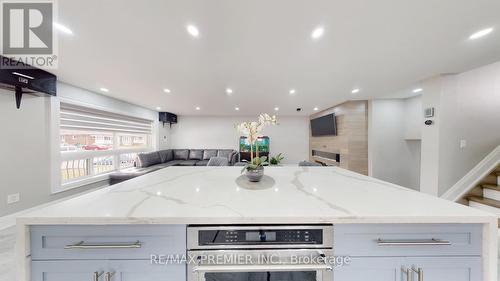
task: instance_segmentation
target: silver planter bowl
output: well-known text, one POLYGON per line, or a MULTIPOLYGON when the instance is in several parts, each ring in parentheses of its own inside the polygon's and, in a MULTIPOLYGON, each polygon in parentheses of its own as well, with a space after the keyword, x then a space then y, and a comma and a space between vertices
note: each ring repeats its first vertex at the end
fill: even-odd
POLYGON ((264 174, 264 167, 260 166, 259 168, 250 170, 247 169, 246 171, 246 175, 249 181, 252 182, 258 182, 263 178, 264 174))

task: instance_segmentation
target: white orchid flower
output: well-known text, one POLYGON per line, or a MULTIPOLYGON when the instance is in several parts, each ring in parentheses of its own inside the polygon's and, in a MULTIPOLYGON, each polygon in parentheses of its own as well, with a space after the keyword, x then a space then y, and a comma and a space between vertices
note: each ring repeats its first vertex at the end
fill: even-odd
MULTIPOLYGON (((265 126, 274 125, 278 125, 277 117, 275 115, 271 116, 266 113, 258 115, 258 122, 253 121, 243 122, 237 125, 236 124, 237 131, 247 137, 247 140, 250 145, 251 151, 251 160, 253 163, 253 145, 259 137, 261 132, 265 126)), ((258 156, 258 152, 256 150, 257 154, 258 156)))

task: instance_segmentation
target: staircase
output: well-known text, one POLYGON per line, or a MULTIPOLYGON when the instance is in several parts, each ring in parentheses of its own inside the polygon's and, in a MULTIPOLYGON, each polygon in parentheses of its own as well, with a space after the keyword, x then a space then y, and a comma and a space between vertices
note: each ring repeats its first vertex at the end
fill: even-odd
POLYGON ((462 198, 459 202, 481 210, 495 214, 499 217, 499 228, 500 226, 500 165, 488 175, 473 189, 462 198))

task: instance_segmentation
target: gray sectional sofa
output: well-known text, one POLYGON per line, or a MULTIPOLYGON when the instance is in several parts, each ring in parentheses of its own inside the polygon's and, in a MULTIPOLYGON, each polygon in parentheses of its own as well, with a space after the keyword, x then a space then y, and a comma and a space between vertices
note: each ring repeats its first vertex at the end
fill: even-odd
POLYGON ((233 165, 239 161, 239 153, 232 149, 169 149, 158 151, 138 154, 138 157, 136 161, 136 167, 126 169, 110 174, 110 184, 114 184, 152 172, 164 168, 172 166, 207 166, 207 165, 211 157, 224 157, 228 159, 229 165, 233 165))

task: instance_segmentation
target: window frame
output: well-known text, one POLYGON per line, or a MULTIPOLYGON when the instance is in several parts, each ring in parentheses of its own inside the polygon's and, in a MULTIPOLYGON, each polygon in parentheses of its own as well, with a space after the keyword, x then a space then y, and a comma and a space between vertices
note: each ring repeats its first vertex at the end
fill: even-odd
POLYGON ((52 135, 53 143, 51 147, 53 157, 52 162, 53 170, 51 174, 51 193, 53 194, 84 186, 90 184, 109 179, 110 174, 120 170, 120 156, 124 154, 147 152, 157 150, 158 142, 156 139, 158 132, 158 121, 148 118, 132 116, 129 112, 125 112, 69 99, 59 97, 55 99, 51 106, 51 117, 52 121, 50 130, 52 135), (117 148, 119 139, 119 135, 124 133, 110 131, 113 135, 113 148, 109 150, 93 151, 60 151, 61 136, 60 117, 61 107, 61 103, 92 108, 111 113, 112 114, 118 114, 147 120, 151 122, 151 134, 145 134, 147 138, 147 145, 143 147, 131 148, 117 148), (63 182, 62 177, 62 170, 61 166, 64 161, 79 159, 90 159, 91 166, 89 170, 90 174, 67 182, 63 182), (114 169, 108 172, 100 174, 95 174, 92 165, 95 157, 112 156, 114 169))

